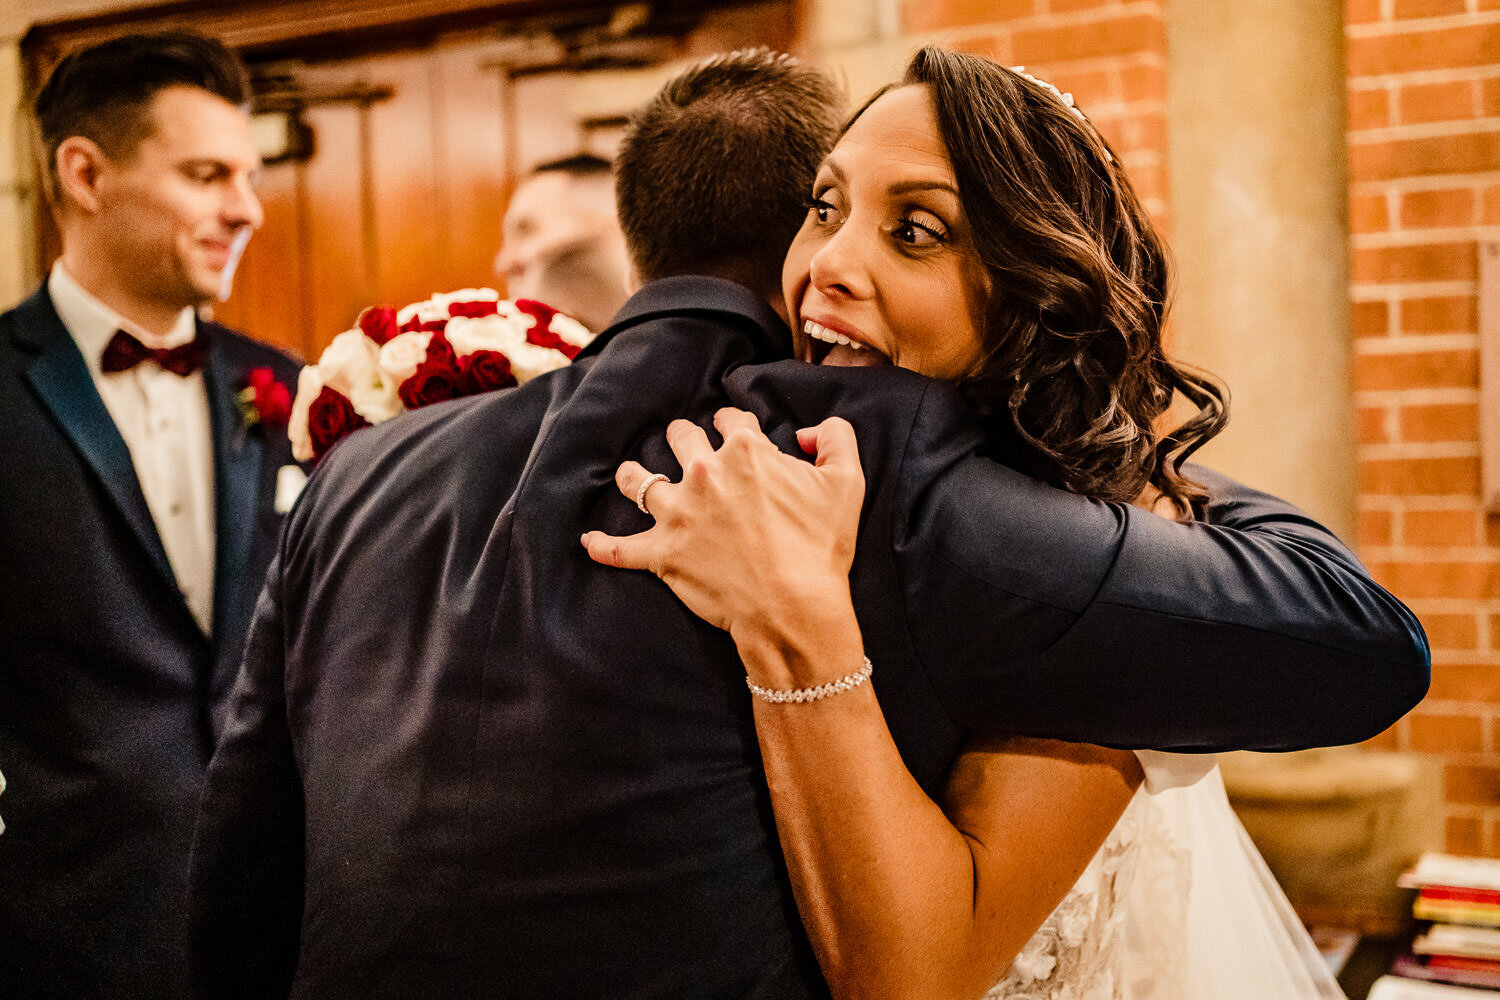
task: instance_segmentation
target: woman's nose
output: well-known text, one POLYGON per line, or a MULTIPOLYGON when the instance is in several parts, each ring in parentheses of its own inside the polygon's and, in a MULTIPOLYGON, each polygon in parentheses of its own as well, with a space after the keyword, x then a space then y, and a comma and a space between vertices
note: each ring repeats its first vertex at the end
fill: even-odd
POLYGON ((824 243, 811 258, 808 274, 814 287, 826 294, 840 294, 852 298, 864 298, 871 294, 871 284, 866 260, 868 252, 867 239, 847 220, 824 243))

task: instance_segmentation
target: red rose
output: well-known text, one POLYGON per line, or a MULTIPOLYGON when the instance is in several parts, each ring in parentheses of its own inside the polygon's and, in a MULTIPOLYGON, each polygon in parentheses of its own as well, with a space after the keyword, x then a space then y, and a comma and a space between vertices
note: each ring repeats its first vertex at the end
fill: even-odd
POLYGON ((536 300, 520 299, 515 301, 515 305, 523 312, 535 318, 536 322, 527 333, 527 342, 542 347, 558 350, 571 360, 578 354, 581 348, 564 340, 550 328, 552 320, 558 314, 558 310, 536 300))
POLYGON ((308 417, 309 431, 314 452, 314 461, 318 461, 344 436, 370 424, 355 409, 350 400, 338 391, 325 386, 311 404, 308 417))
POLYGON ((460 359, 466 382, 466 394, 474 394, 515 385, 516 379, 512 373, 509 358, 501 352, 490 350, 477 350, 460 359))
POLYGON ((448 307, 450 317, 466 317, 477 318, 498 314, 498 302, 490 300, 481 300, 466 302, 451 302, 448 307))
POLYGON ((248 371, 245 388, 238 394, 237 400, 246 427, 262 424, 284 427, 289 421, 292 404, 291 394, 286 386, 276 381, 274 371, 268 367, 257 367, 248 371))
POLYGON ((376 344, 383 345, 401 332, 397 320, 397 313, 395 309, 387 306, 375 306, 366 309, 359 314, 358 327, 376 344))
POLYGON ((440 332, 446 327, 447 318, 423 321, 418 314, 414 314, 399 326, 399 332, 440 332))
POLYGON ((442 333, 434 332, 427 349, 427 358, 398 388, 398 396, 408 410, 458 397, 465 394, 466 378, 456 356, 442 333))

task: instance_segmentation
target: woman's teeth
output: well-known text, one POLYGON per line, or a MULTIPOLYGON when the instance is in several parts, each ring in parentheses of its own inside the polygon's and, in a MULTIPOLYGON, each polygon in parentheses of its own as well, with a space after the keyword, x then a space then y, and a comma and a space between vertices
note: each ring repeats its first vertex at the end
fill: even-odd
POLYGON ((814 339, 832 344, 847 346, 857 350, 863 350, 865 345, 846 336, 830 330, 811 320, 804 320, 804 332, 814 339))

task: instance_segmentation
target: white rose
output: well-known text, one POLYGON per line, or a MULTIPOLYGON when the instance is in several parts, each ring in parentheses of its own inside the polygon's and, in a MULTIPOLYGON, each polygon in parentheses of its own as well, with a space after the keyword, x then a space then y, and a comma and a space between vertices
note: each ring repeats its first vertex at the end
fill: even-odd
POLYGON ((511 364, 511 370, 519 383, 524 383, 537 376, 569 364, 568 357, 556 349, 541 347, 525 341, 506 351, 511 364))
POLYGON ((297 391, 288 422, 288 434, 294 457, 301 462, 311 461, 314 455, 309 426, 309 414, 312 403, 321 392, 324 382, 318 366, 310 365, 303 367, 299 375, 297 391))
POLYGON ((398 387, 415 373, 416 369, 426 360, 427 351, 433 336, 431 332, 410 331, 398 335, 390 340, 378 350, 378 366, 381 373, 392 386, 398 387))
POLYGON ((572 317, 559 313, 553 317, 550 326, 551 331, 560 336, 562 340, 571 345, 581 347, 585 346, 594 339, 594 334, 583 325, 572 317))
POLYGON ((525 344, 525 332, 514 321, 498 315, 477 318, 454 317, 445 328, 445 334, 456 355, 465 356, 479 350, 499 351, 508 355, 517 347, 525 344))
POLYGON ((483 301, 498 302, 501 298, 496 290, 488 288, 469 288, 446 293, 436 293, 428 301, 435 306, 440 306, 443 311, 443 315, 448 315, 449 306, 454 303, 479 302, 483 301))
POLYGON ((356 329, 339 334, 324 351, 318 364, 324 383, 347 397, 358 414, 373 424, 389 419, 402 410, 395 388, 382 374, 379 363, 381 349, 360 330, 356 329))
POLYGON ((323 352, 318 362, 318 366, 325 384, 352 398, 357 387, 377 378, 378 346, 356 327, 338 334, 323 352))
POLYGON ((423 322, 442 321, 448 319, 448 309, 446 300, 440 302, 431 299, 410 304, 400 309, 397 314, 398 326, 404 325, 414 317, 423 322))

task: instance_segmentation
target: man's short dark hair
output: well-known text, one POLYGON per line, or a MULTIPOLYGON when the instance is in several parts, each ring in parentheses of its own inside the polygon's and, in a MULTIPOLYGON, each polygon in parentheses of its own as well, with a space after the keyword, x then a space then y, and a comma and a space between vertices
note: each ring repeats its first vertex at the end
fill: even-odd
POLYGON ((55 156, 58 145, 71 136, 83 136, 95 142, 112 158, 128 159, 153 127, 147 110, 158 92, 177 85, 200 88, 234 105, 249 105, 251 92, 247 71, 237 55, 219 41, 183 31, 124 35, 69 54, 56 66, 36 96, 33 108, 49 191, 55 183, 55 156))
POLYGON ((542 163, 532 168, 528 176, 534 176, 547 173, 563 173, 574 179, 590 178, 610 175, 614 167, 609 160, 597 155, 588 153, 580 153, 542 163))
POLYGON ((779 289, 782 260, 804 218, 815 172, 835 140, 843 107, 842 94, 827 76, 787 55, 761 48, 720 55, 691 67, 666 84, 657 96, 633 117, 615 162, 616 194, 620 222, 639 276, 644 281, 681 274, 712 274, 732 278, 766 295, 779 289))

